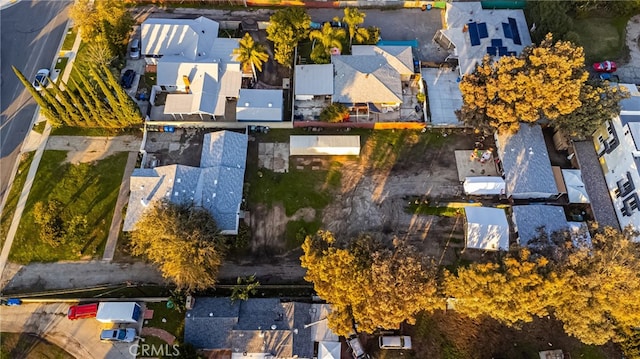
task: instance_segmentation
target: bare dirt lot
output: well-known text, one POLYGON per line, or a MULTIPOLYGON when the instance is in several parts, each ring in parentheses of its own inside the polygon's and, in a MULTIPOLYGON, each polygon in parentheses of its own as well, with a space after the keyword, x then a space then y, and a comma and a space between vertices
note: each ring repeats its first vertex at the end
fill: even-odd
MULTIPOLYGON (((462 248, 463 232, 463 216, 447 217, 409 214, 404 209, 414 197, 428 198, 434 203, 456 200, 462 192, 455 164, 454 150, 474 148, 473 137, 461 132, 419 131, 361 131, 353 133, 361 136, 361 153, 359 157, 337 157, 327 156, 290 158, 290 173, 276 175, 257 168, 255 153, 256 142, 250 145, 247 172, 247 181, 249 185, 249 207, 251 212, 252 252, 261 256, 265 254, 277 255, 271 259, 297 261, 300 253, 296 248, 302 238, 290 238, 298 233, 288 233, 292 221, 315 222, 319 228, 333 231, 338 237, 347 238, 363 232, 375 233, 390 243, 395 239, 404 240, 416 246, 427 256, 433 257, 443 264, 454 263, 458 258, 454 248, 462 248), (257 171, 264 171, 264 177, 257 178, 252 175, 257 171), (328 200, 310 198, 319 194, 328 196, 328 200), (301 180, 309 183, 310 188, 299 188, 301 180), (269 192, 273 194, 258 196, 251 191, 269 192), (340 178, 332 187, 331 176, 340 178)), ((255 142, 286 141, 290 132, 268 136, 258 135, 255 142)))

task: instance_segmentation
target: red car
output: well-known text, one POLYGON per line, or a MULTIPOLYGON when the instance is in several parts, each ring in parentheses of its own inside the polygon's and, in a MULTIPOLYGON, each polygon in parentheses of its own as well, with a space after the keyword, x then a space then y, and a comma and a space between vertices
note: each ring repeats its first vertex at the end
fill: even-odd
POLYGON ((597 72, 611 73, 616 71, 617 67, 616 63, 612 61, 602 61, 604 62, 594 63, 593 65, 593 69, 597 72))

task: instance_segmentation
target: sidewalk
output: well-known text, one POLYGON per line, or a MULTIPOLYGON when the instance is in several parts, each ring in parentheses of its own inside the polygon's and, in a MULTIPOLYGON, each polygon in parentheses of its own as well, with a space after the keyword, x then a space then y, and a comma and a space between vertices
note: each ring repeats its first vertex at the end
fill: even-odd
MULTIPOLYGON (((37 148, 35 155, 28 172, 26 181, 21 193, 4 245, 0 254, 0 274, 4 271, 8 258, 20 221, 28 197, 41 159, 47 144, 48 137, 51 131, 51 125, 47 122, 44 132, 40 137, 40 142, 37 148)), ((61 79, 66 82, 70 76, 74 61, 81 42, 79 33, 75 40, 72 50, 72 55, 69 60, 61 79)), ((46 121, 44 117, 39 111, 39 107, 37 107, 37 119, 34 123, 46 121)), ((62 46, 64 39, 64 35, 58 47, 57 54, 62 46)), ((57 55, 52 62, 51 69, 55 66, 57 59, 57 55)), ((69 25, 68 21, 64 33, 66 35, 69 25)), ((25 153, 24 145, 20 152, 25 153)))
POLYGON ((615 74, 619 77, 621 83, 640 84, 640 44, 637 42, 640 37, 640 15, 635 15, 628 21, 626 28, 626 44, 630 52, 630 59, 628 63, 619 67, 615 74))

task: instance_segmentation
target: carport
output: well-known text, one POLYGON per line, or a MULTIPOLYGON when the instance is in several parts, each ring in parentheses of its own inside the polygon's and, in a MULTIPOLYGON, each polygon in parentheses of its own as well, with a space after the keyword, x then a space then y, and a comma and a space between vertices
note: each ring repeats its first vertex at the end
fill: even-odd
POLYGON ((297 156, 340 155, 359 155, 360 151, 360 136, 351 135, 351 136, 337 136, 292 135, 290 138, 290 156, 297 156))
POLYGON ((429 121, 434 125, 461 125, 461 123, 455 115, 455 111, 461 108, 463 103, 462 96, 459 87, 459 74, 451 68, 425 68, 421 70, 422 76, 426 83, 428 98, 428 104, 430 112, 430 116, 429 121))

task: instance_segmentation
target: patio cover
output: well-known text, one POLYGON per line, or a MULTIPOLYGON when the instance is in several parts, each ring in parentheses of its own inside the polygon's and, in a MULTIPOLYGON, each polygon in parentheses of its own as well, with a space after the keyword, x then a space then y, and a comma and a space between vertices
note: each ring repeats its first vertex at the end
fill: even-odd
POLYGON ((505 182, 502 177, 490 176, 482 176, 480 177, 466 177, 463 187, 464 187, 464 192, 468 195, 505 195, 505 182))
POLYGON ((582 179, 581 171, 577 169, 563 169, 562 172, 569 199, 569 203, 590 203, 589 197, 582 179))
POLYGON ((319 343, 318 354, 318 359, 341 359, 341 342, 331 342, 323 341, 319 343))
POLYGON ((339 136, 341 135, 329 136, 299 135, 292 135, 290 138, 290 155, 295 156, 308 155, 312 156, 325 155, 359 155, 360 151, 360 136, 355 135, 347 136, 339 136))
POLYGON ((507 251, 509 247, 509 226, 504 209, 484 207, 466 207, 465 212, 467 221, 466 230, 466 248, 472 248, 484 250, 493 250, 491 251, 503 250, 507 251))

